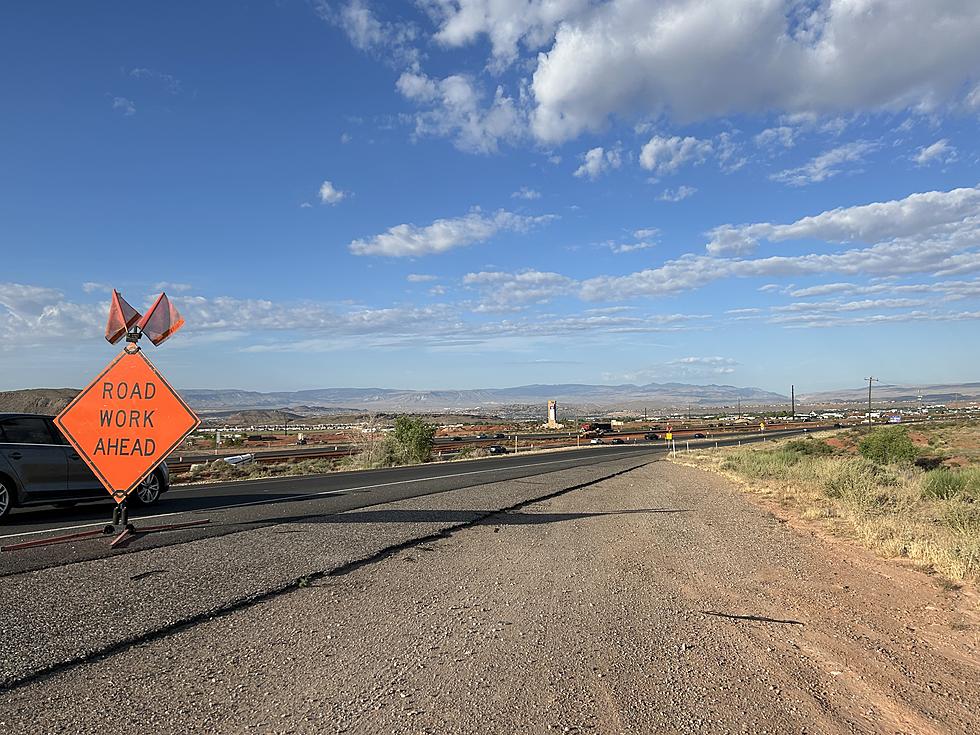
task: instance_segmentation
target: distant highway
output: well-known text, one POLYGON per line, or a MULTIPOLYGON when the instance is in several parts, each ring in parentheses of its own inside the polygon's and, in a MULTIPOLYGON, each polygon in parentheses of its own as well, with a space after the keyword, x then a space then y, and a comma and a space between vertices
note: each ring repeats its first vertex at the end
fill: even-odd
MULTIPOLYGON (((308 446, 289 445, 272 448, 226 447, 219 451, 201 452, 174 452, 167 461, 173 472, 185 472, 192 464, 209 462, 221 457, 242 454, 252 454, 258 462, 267 463, 325 458, 343 458, 356 452, 356 445, 348 443, 328 443, 308 446)), ((443 436, 434 438, 434 455, 453 454, 465 449, 500 445, 513 449, 515 434, 510 433, 505 438, 495 437, 480 439, 473 435, 458 435, 458 438, 443 436)), ((521 449, 540 448, 556 448, 588 444, 591 438, 578 436, 576 432, 539 432, 516 434, 521 449)), ((694 433, 706 433, 712 439, 758 433, 758 426, 754 424, 738 427, 724 427, 692 426, 673 430, 674 440, 679 441, 690 439, 694 433)), ((643 438, 648 433, 663 433, 664 429, 607 432, 601 438, 604 444, 616 439, 634 443, 648 441, 643 438)), ((773 424, 766 430, 770 434, 786 430, 813 431, 832 428, 831 424, 799 423, 795 424, 773 424)))
MULTIPOLYGON (((166 532, 139 538, 135 545, 138 549, 184 542, 298 519, 318 517, 365 506, 478 485, 529 478, 541 474, 636 456, 663 457, 666 453, 664 442, 644 442, 633 445, 606 445, 575 451, 505 456, 454 463, 437 463, 388 469, 181 486, 174 487, 157 506, 132 516, 135 523, 174 523, 205 518, 211 521, 208 525, 174 532, 166 532)), ((106 502, 82 505, 69 509, 46 507, 15 508, 0 527, 0 546, 101 527, 108 520, 112 505, 107 496, 106 502)), ((0 553, 0 575, 99 557, 110 553, 107 542, 98 539, 75 543, 0 553)), ((763 437, 735 437, 716 441, 721 446, 750 441, 761 441, 763 437)), ((772 433, 765 438, 801 432, 792 430, 772 433)), ((714 446, 715 439, 700 441, 702 445, 714 446)))

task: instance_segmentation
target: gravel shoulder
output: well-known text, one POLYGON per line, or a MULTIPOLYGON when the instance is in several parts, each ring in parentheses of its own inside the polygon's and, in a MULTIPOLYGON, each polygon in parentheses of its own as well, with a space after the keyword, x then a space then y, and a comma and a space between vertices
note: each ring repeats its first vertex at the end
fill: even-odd
POLYGON ((665 462, 654 462, 612 478, 483 521, 223 616, 182 629, 9 691, 0 701, 0 726, 8 733, 63 732, 153 732, 369 733, 727 732, 764 733, 808 732, 957 733, 980 730, 980 621, 963 593, 944 591, 917 572, 798 532, 747 501, 723 478, 665 462))

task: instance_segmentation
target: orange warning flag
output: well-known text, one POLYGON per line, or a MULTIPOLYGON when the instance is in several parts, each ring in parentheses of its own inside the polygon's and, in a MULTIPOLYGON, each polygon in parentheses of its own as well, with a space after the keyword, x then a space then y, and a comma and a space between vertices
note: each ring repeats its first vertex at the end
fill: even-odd
POLYGON ((118 342, 136 322, 140 319, 141 315, 123 299, 119 292, 114 288, 105 333, 105 338, 111 344, 118 342))
POLYGON ((143 334, 156 346, 160 344, 184 325, 184 320, 176 309, 169 301, 165 293, 161 293, 157 300, 141 319, 138 325, 143 334))

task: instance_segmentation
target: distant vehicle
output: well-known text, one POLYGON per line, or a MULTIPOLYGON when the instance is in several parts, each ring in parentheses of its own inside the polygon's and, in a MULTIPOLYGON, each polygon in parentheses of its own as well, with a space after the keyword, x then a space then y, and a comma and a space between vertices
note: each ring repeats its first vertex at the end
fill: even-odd
POLYGON ((707 434, 699 432, 694 434, 692 438, 698 439, 702 439, 707 438, 707 434))
POLYGON ((507 435, 503 433, 497 433, 493 435, 493 438, 498 439, 506 439, 507 435))
POLYGON ((458 441, 462 441, 462 437, 458 436, 452 436, 451 439, 451 441, 457 442, 458 441))
POLYGON ((477 439, 487 439, 491 438, 489 434, 481 433, 476 436, 477 439))
POLYGON ((596 438, 591 439, 590 444, 596 445, 600 445, 604 443, 603 442, 601 438, 596 437, 596 438))
POLYGON ((840 423, 841 422, 837 422, 832 426, 835 428, 844 428, 844 424, 840 423))
POLYGON ((613 438, 610 443, 613 444, 623 444, 625 443, 623 439, 619 438, 613 438))
POLYGON ((305 438, 301 437, 297 439, 296 444, 299 445, 305 445, 307 444, 307 440, 305 438))
POLYGON ((659 440, 663 438, 661 434, 652 432, 644 435, 644 439, 651 441, 659 440))
POLYGON ((504 446, 500 445, 492 445, 487 448, 488 453, 492 455, 500 455, 508 453, 508 450, 504 446))
MULTIPOLYGON (((72 446, 65 439, 50 417, 31 414, 0 414, 0 519, 6 516, 12 507, 48 504, 69 507, 77 503, 110 499, 109 494, 72 446)), ((165 463, 161 463, 129 497, 141 505, 153 505, 169 488, 169 472, 165 463)))

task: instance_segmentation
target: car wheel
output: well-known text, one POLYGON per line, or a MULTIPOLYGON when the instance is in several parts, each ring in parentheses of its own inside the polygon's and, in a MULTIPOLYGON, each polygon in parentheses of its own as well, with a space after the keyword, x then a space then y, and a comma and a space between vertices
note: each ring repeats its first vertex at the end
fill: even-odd
POLYGON ((0 520, 7 516, 13 503, 13 489, 5 482, 0 479, 0 520))
POLYGON ((160 477, 157 472, 153 472, 138 486, 133 494, 134 500, 140 505, 147 506, 155 504, 159 499, 162 491, 160 477))

